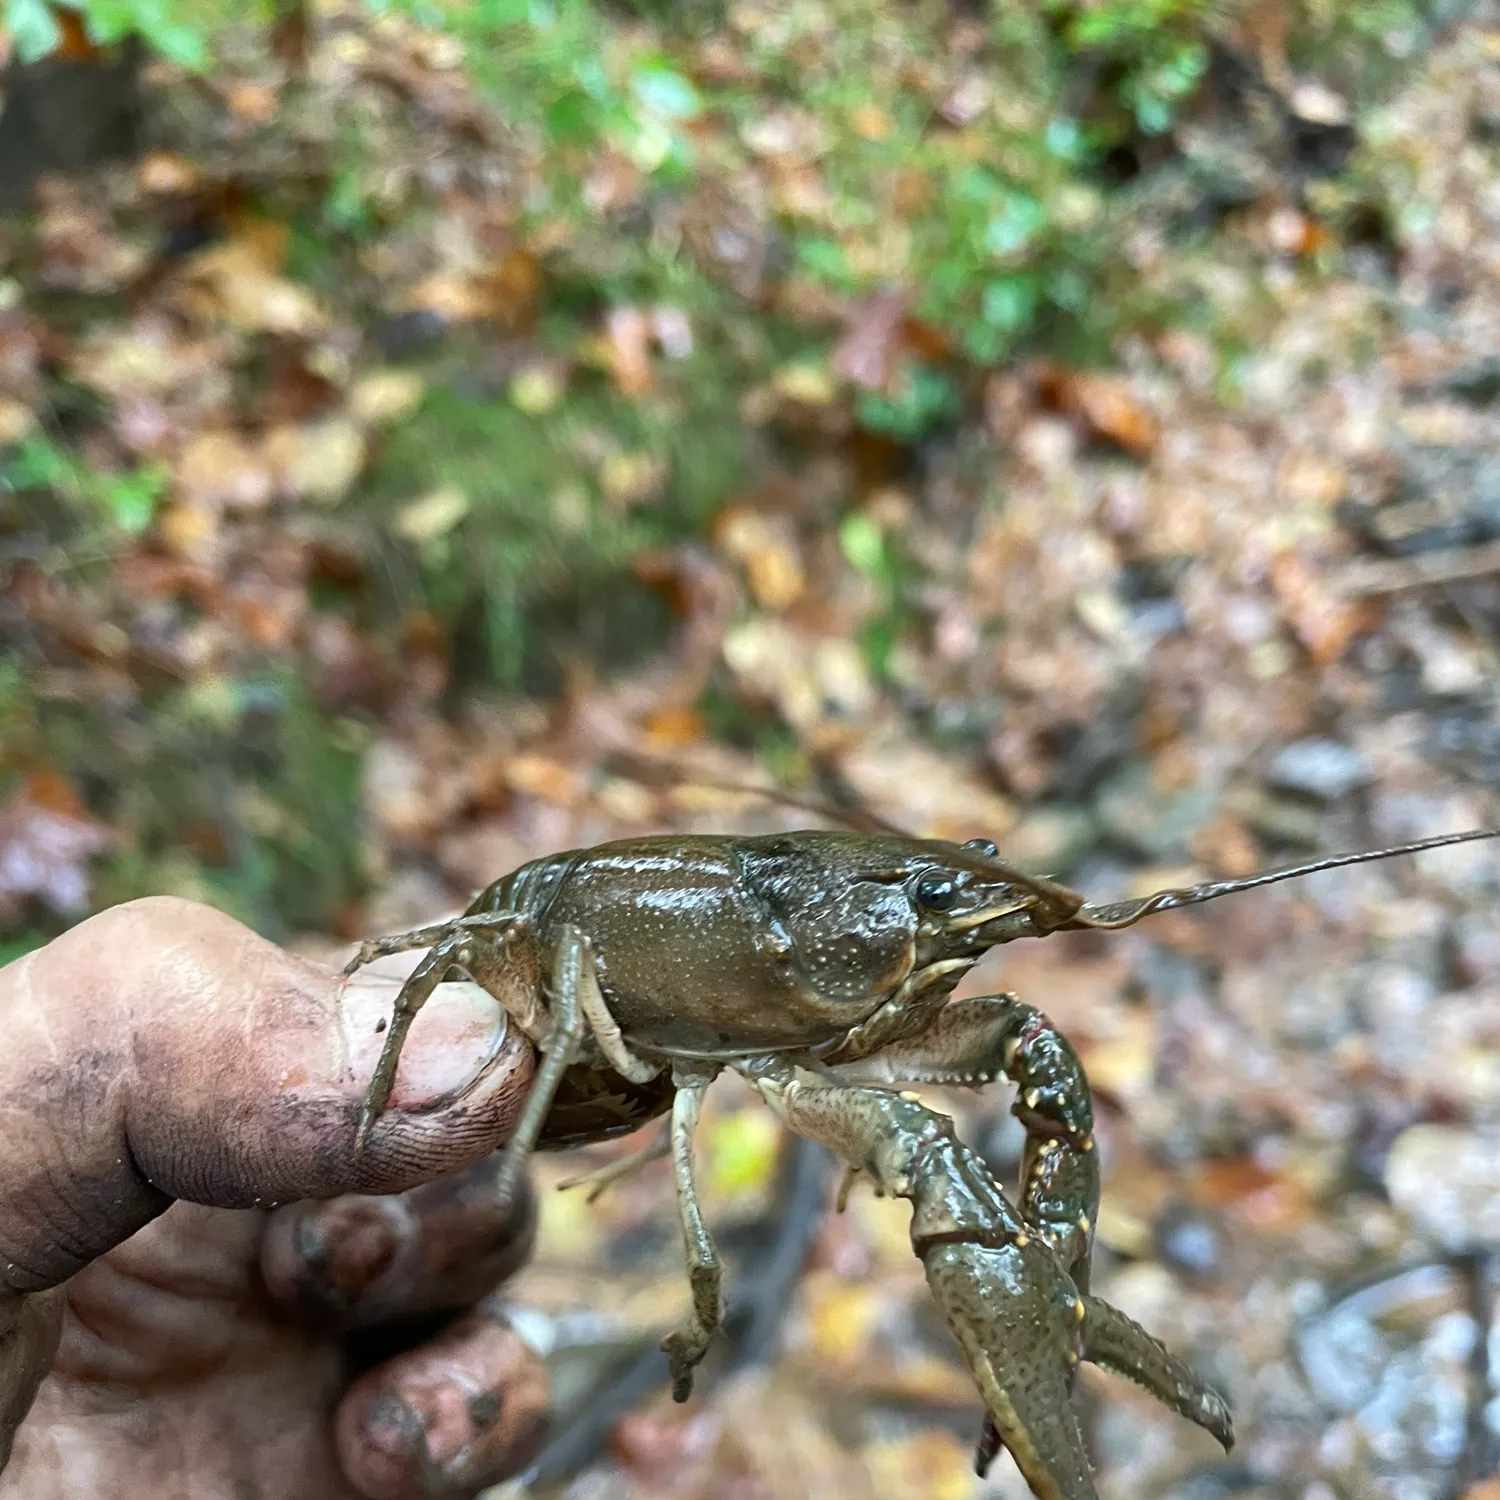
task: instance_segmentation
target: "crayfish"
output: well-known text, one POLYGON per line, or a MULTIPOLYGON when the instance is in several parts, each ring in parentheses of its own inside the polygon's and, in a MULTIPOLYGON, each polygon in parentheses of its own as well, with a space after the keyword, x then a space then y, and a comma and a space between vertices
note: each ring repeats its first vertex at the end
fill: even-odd
POLYGON ((595 1188, 652 1158, 671 1154, 693 1303, 686 1321, 665 1339, 675 1398, 683 1401, 723 1319, 720 1262, 694 1192, 693 1132, 706 1089, 725 1068, 741 1074, 787 1125, 912 1204, 911 1243, 981 1392, 987 1413, 975 1460, 982 1475, 1003 1444, 1040 1500, 1096 1500, 1095 1488, 1070 1396, 1081 1359, 1124 1375, 1231 1448, 1234 1430, 1227 1401, 1125 1314, 1088 1293, 1100 1184, 1090 1088, 1075 1050, 1042 1013, 1010 993, 952 1000, 955 985, 991 946, 1066 930, 1124 928, 1155 912, 1350 863, 1499 835, 1481 829, 1098 906, 1062 884, 1013 870, 986 839, 963 843, 821 830, 749 837, 672 835, 626 839, 534 860, 493 883, 455 920, 363 943, 347 972, 384 954, 429 948, 402 988, 363 1107, 358 1142, 368 1140, 390 1095, 404 1038, 425 998, 455 968, 489 991, 541 1054, 531 1088, 499 1167, 498 1193, 514 1194, 529 1153, 618 1137, 670 1111, 659 1141, 590 1179, 595 1188), (1005 1076, 1018 1088, 1014 1111, 1027 1132, 1016 1205, 944 1117, 901 1089, 907 1085, 982 1085, 1005 1076))

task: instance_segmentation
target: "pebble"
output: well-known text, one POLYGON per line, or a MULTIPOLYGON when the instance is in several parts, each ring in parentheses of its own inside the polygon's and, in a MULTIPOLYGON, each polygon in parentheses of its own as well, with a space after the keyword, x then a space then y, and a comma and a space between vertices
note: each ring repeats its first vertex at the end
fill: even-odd
POLYGON ((1411 1217, 1417 1226, 1456 1253, 1500 1248, 1500 1132, 1426 1123, 1412 1126, 1395 1139, 1385 1166, 1385 1185, 1392 1202, 1411 1217))
POLYGON ((1128 848, 1151 859, 1162 860, 1185 853, 1189 839, 1212 817, 1219 800, 1218 790, 1211 785, 1201 784, 1166 793, 1154 784, 1149 767, 1135 764, 1103 786, 1096 802, 1096 811, 1105 830, 1128 848))
POLYGON ((1308 738, 1288 744, 1273 759, 1266 775, 1268 784, 1280 791, 1294 793, 1325 802, 1337 801, 1374 780, 1373 770, 1364 755, 1355 748, 1330 738, 1308 738))

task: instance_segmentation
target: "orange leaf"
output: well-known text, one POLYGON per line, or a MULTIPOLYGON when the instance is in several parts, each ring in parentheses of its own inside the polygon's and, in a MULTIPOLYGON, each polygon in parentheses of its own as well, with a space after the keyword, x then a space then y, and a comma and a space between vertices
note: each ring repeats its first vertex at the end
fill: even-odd
POLYGON ((1268 576, 1288 624, 1317 664, 1328 665, 1341 659, 1356 637, 1374 628, 1378 615, 1373 601, 1345 599, 1323 580, 1315 568, 1295 552, 1285 551, 1271 560, 1268 576))
POLYGON ((678 706, 659 708, 648 715, 642 727, 650 749, 657 751, 665 751, 683 749, 699 743, 706 735, 706 727, 700 715, 691 708, 678 706))
POLYGON ((557 805, 575 806, 585 794, 582 779, 573 769, 549 758, 538 755, 520 755, 509 760, 506 769, 507 780, 514 790, 557 805))
POLYGON ((1211 1204, 1226 1210, 1252 1229, 1273 1233, 1291 1229, 1306 1221, 1311 1207, 1306 1189, 1293 1179, 1275 1174, 1247 1158, 1209 1163, 1199 1177, 1199 1187, 1203 1197, 1211 1204))
POLYGON ((1110 439, 1137 457, 1145 458, 1155 449, 1160 437, 1159 425, 1154 415, 1135 398, 1126 379, 1116 374, 1094 371, 1060 371, 1044 381, 1044 392, 1062 410, 1081 419, 1097 435, 1110 439))
POLYGON ((620 305, 610 309, 606 317, 605 334, 605 351, 611 373, 620 392, 627 397, 641 396, 650 391, 654 383, 650 357, 651 321, 649 314, 636 306, 620 305))

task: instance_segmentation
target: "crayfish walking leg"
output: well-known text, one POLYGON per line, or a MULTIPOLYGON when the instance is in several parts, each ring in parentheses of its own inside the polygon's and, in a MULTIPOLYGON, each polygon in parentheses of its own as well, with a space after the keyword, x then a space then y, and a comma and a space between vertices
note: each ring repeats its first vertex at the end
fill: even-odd
POLYGON ((703 1219, 694 1181, 692 1136, 712 1073, 678 1073, 673 1077, 677 1087, 670 1124, 670 1140, 693 1306, 685 1322, 665 1338, 661 1347, 668 1354, 675 1402, 685 1402, 691 1394, 694 1370, 703 1359, 723 1323, 722 1268, 717 1249, 703 1219))
POLYGON ((1040 1500, 1098 1500, 1081 1435, 1069 1400, 1081 1358, 1101 1363, 1135 1381, 1177 1412, 1207 1429, 1228 1449, 1233 1441, 1231 1416, 1223 1399, 1125 1314, 1081 1292, 1050 1245, 1005 1197, 981 1160, 957 1138, 950 1119, 901 1094, 873 1088, 802 1084, 785 1073, 744 1071, 790 1128, 825 1145, 872 1177, 881 1190, 912 1202, 911 1241, 984 1399, 988 1417, 976 1460, 982 1473, 1002 1442, 1040 1500))

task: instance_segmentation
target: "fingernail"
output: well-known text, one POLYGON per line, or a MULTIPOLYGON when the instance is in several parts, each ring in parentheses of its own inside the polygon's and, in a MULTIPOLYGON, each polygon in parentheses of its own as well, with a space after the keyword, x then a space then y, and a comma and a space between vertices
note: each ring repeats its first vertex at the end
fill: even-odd
MULTIPOLYGON (((451 981, 439 985, 421 1008, 404 1043, 389 1108, 413 1110, 439 1106, 473 1086, 500 1052, 508 1035, 508 1016, 493 998, 471 981, 451 981)), ((351 1049, 359 1076, 367 1078, 382 1050, 399 984, 390 980, 357 976, 346 985, 345 1022, 352 1028, 351 1049)))

